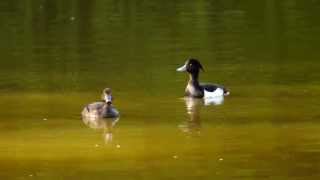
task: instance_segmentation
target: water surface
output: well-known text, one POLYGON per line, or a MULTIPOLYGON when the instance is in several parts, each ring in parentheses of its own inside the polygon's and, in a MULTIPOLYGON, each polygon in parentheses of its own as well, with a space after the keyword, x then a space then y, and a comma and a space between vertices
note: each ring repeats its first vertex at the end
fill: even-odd
POLYGON ((88 1, 38 0, 33 1, 1 0, 0 5, 0 44, 1 52, 0 59, 0 174, 1 179, 143 179, 291 179, 320 179, 320 111, 319 56, 320 26, 319 19, 320 1, 281 0, 243 1, 226 0, 222 1, 153 1, 135 0, 131 1, 95 0, 88 1), (220 83, 229 88, 232 94, 226 97, 222 105, 205 106, 202 101, 190 102, 182 99, 187 76, 174 70, 189 57, 200 58, 205 70, 200 76, 201 81, 220 83), (89 127, 81 120, 80 113, 86 103, 98 100, 104 87, 112 87, 115 100, 114 104, 121 113, 120 119, 107 129, 89 127))

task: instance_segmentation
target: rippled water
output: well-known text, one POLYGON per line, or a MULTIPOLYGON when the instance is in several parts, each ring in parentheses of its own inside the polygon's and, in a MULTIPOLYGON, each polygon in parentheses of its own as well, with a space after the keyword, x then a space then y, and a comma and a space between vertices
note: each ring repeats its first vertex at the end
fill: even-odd
POLYGON ((287 0, 237 1, 233 0, 195 1, 93 0, 89 1, 37 0, 32 1, 2 0, 0 4, 0 49, 0 179, 202 179, 300 179, 320 179, 320 147, 319 58, 320 25, 319 21, 320 1, 316 0, 305 1, 287 0), (229 88, 231 93, 221 105, 207 105, 201 100, 196 101, 182 98, 187 76, 174 70, 189 57, 199 58, 205 70, 200 76, 201 81, 220 83, 229 88), (88 124, 81 119, 80 112, 86 104, 100 99, 101 92, 104 87, 112 87, 115 100, 114 104, 122 115, 117 121, 105 121, 88 124))

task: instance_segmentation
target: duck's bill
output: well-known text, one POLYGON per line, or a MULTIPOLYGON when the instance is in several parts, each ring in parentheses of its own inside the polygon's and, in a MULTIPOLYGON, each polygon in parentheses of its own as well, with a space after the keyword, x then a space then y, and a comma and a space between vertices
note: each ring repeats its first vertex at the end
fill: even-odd
POLYGON ((186 64, 176 69, 176 71, 181 72, 185 72, 186 70, 186 64))

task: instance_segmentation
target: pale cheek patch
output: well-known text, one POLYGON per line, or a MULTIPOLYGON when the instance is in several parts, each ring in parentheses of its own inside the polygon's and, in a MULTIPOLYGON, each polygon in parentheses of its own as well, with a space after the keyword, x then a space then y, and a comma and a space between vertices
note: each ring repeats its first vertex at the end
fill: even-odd
POLYGON ((112 96, 108 95, 105 95, 105 101, 108 102, 112 102, 112 96))

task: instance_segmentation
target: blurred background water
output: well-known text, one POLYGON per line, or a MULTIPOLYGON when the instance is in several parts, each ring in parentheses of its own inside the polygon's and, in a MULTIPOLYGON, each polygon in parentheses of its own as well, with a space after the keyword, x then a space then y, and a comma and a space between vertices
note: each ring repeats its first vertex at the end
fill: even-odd
POLYGON ((2 0, 0 4, 0 109, 0 179, 99 179, 106 178, 129 179, 230 179, 320 179, 320 111, 319 57, 320 25, 319 21, 320 1, 282 0, 241 1, 231 0, 196 1, 96 0, 54 0, 36 0, 32 1, 2 0), (190 57, 198 57, 206 70, 199 76, 202 81, 224 84, 232 92, 220 106, 204 106, 202 102, 193 102, 192 106, 182 99, 187 79, 186 75, 177 73, 175 69, 190 57), (89 128, 81 119, 80 112, 86 104, 100 99, 101 92, 104 87, 112 87, 115 100, 114 105, 120 110, 121 118, 106 130, 89 128))

